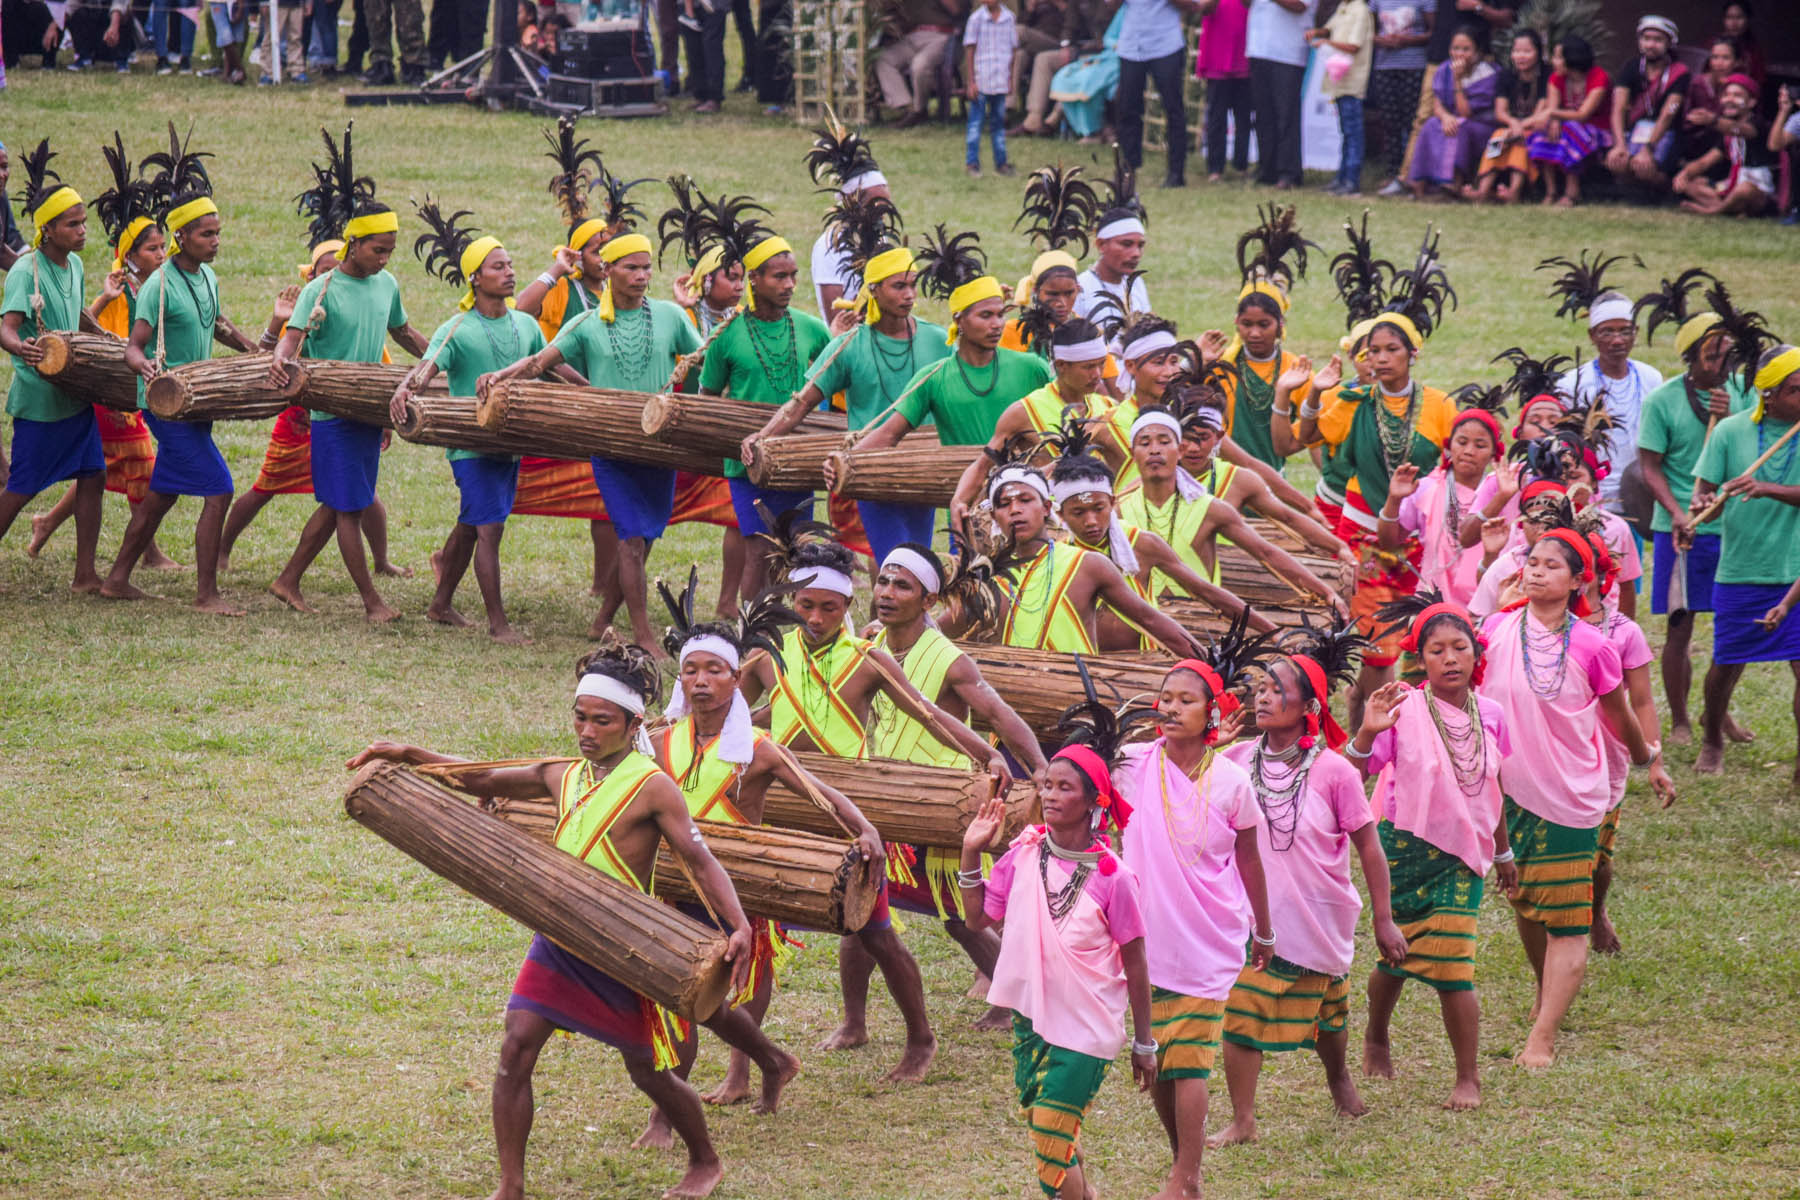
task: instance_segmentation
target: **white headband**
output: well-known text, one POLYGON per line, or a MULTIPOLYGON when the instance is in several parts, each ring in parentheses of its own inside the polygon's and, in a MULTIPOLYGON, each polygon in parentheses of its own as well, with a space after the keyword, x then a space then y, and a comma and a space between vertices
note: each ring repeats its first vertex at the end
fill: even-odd
POLYGON ((610 676, 593 672, 581 676, 575 694, 578 698, 584 696, 597 698, 613 703, 633 716, 641 717, 645 710, 645 698, 628 685, 610 676))
POLYGON ((737 648, 724 638, 713 634, 702 634, 690 638, 681 647, 678 666, 684 664, 693 653, 700 652, 709 653, 725 661, 731 670, 738 670, 740 663, 740 657, 737 648))
POLYGON ((1110 480, 1095 478, 1082 480, 1052 481, 1051 486, 1052 497, 1059 507, 1073 497, 1085 494, 1101 494, 1111 497, 1114 493, 1110 480))
POLYGON ((844 181, 840 186, 840 192, 846 195, 888 185, 888 180, 880 170, 871 169, 844 181))
POLYGON ((911 572, 928 594, 936 594, 942 591, 941 571, 928 561, 926 557, 901 545, 892 550, 881 563, 881 570, 896 566, 911 572))
POLYGON ((1131 234, 1143 235, 1147 232, 1141 220, 1135 217, 1123 217, 1099 228, 1096 234, 1098 241, 1131 234))
POLYGON ((1166 330, 1156 330, 1137 339, 1125 346, 1121 355, 1127 363, 1136 362, 1156 352, 1172 348, 1178 344, 1174 334, 1166 330))
POLYGON ((1128 443, 1135 443, 1136 437, 1146 429, 1161 426, 1171 431, 1178 441, 1183 435, 1182 426, 1174 416, 1166 412, 1152 411, 1140 415, 1129 428, 1128 443))
POLYGON ((1624 296, 1613 295, 1602 297, 1590 309, 1587 327, 1591 330, 1603 323, 1614 320, 1625 320, 1634 323, 1632 302, 1624 296))
POLYGON ((988 494, 990 504, 995 503, 1000 492, 1007 485, 1020 484, 1027 486, 1047 502, 1052 498, 1049 486, 1040 474, 1030 468, 1019 466, 1007 466, 996 473, 989 483, 988 494))
POLYGON ((789 582, 804 588, 813 588, 836 592, 848 598, 854 596, 854 584, 850 576, 827 566, 810 566, 790 573, 789 582))
MULTIPOLYGON (((748 763, 754 759, 755 737, 749 706, 741 691, 734 688, 729 710, 719 736, 718 756, 722 761, 737 765, 748 763)), ((739 662, 738 650, 727 641, 715 635, 700 635, 683 644, 680 659, 683 664, 692 653, 704 652, 716 655, 737 669, 739 662)), ((678 680, 664 714, 672 721, 678 721, 689 714, 686 690, 678 680)))
POLYGON ((1085 341, 1063 345, 1053 345, 1052 354, 1053 361, 1060 363, 1089 362, 1106 357, 1108 353, 1106 342, 1101 338, 1093 338, 1085 341))
POLYGON ((1207 428, 1216 432, 1220 432, 1224 430, 1225 419, 1223 411, 1210 405, 1200 405, 1195 412, 1194 416, 1198 423, 1207 428))

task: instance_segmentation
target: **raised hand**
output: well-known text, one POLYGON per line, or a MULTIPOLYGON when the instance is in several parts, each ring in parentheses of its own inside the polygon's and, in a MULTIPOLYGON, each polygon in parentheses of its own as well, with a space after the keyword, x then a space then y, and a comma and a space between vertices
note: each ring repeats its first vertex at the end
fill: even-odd
POLYGON ((964 853, 973 853, 978 856, 988 851, 999 835, 1004 825, 1006 814, 1005 798, 997 794, 984 802, 966 830, 963 842, 964 853))
POLYGON ((1398 708, 1410 689, 1400 681, 1391 681, 1378 688, 1365 703, 1361 729, 1377 734, 1393 728, 1397 723, 1399 715, 1398 708))
POLYGON ((1389 484, 1389 497, 1398 501, 1415 494, 1417 490, 1420 471, 1418 466, 1411 462, 1404 462, 1395 468, 1389 484))
POLYGON ((1315 375, 1313 382, 1315 394, 1335 388, 1343 381, 1343 363, 1341 354, 1334 353, 1323 368, 1315 375))
POLYGON ((1511 528, 1504 517, 1486 518, 1482 523, 1480 536, 1485 558, 1495 558, 1504 550, 1510 538, 1511 528))
POLYGON ((1303 388, 1312 378, 1312 367, 1309 357, 1299 356, 1289 368, 1281 373, 1277 379, 1276 386, 1292 392, 1303 388))

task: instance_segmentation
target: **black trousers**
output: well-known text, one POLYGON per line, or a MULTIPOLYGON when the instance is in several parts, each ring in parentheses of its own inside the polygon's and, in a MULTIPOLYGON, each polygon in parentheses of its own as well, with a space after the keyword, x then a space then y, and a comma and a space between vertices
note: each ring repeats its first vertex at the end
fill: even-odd
POLYGON ((106 46, 104 36, 110 24, 112 14, 110 8, 98 8, 89 6, 67 11, 67 29, 78 57, 95 61, 122 63, 129 61, 136 44, 134 24, 128 12, 122 22, 117 46, 106 46))
POLYGON ((7 68, 16 68, 24 55, 39 55, 45 67, 54 66, 56 51, 45 52, 43 48, 44 36, 54 23, 47 5, 40 0, 5 0, 0 9, 0 30, 3 30, 4 62, 7 68))
POLYGON ((1205 113, 1204 144, 1207 173, 1215 175, 1222 174, 1226 163, 1227 139, 1231 141, 1231 165, 1235 170, 1245 171, 1248 161, 1248 148, 1252 125, 1252 86, 1249 76, 1209 79, 1205 81, 1205 113))
POLYGON ((1305 68, 1264 59, 1250 58, 1249 65, 1259 159, 1258 181, 1267 185, 1282 181, 1297 185, 1302 181, 1302 151, 1300 113, 1305 68))
POLYGON ((793 86, 792 37, 793 0, 759 0, 758 11, 757 46, 754 55, 757 100, 764 105, 786 105, 792 98, 793 86))
POLYGON ((691 91, 696 100, 722 103, 724 99, 726 72, 725 41, 731 13, 722 0, 714 0, 720 6, 710 11, 700 4, 696 4, 696 16, 702 26, 700 34, 685 32, 684 37, 688 44, 691 91))
POLYGON ((358 73, 363 70, 364 60, 369 48, 369 35, 363 0, 351 0, 353 9, 352 28, 346 49, 345 69, 351 73, 358 73))
MULTIPOLYGON (((731 0, 730 11, 740 44, 742 80, 753 83, 755 78, 755 66, 756 34, 754 12, 751 0, 731 0)), ((716 0, 721 4, 725 0, 716 0)))
POLYGON ((428 63, 432 71, 440 70, 449 62, 459 61, 478 52, 485 42, 489 15, 488 0, 432 0, 427 48, 428 63))
POLYGON ((1166 119, 1167 172, 1169 176, 1179 178, 1184 176, 1188 139, 1183 87, 1185 48, 1157 59, 1142 61, 1121 59, 1117 99, 1116 125, 1119 145, 1127 162, 1135 168, 1142 165, 1142 142, 1146 82, 1153 82, 1158 91, 1166 119))

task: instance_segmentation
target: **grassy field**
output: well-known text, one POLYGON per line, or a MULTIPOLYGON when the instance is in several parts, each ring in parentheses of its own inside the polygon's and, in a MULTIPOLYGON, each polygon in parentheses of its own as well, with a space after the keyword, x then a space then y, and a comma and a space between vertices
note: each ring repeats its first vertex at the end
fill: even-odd
MULTIPOLYGON (((224 587, 252 613, 236 623, 190 613, 191 575, 139 576, 162 599, 126 606, 68 596, 72 528, 36 562, 24 557, 24 518, 0 551, 0 1022, 0 1194, 11 1196, 479 1196, 495 1178, 487 1099, 505 996, 528 939, 522 930, 359 829, 342 814, 343 761, 368 740, 385 736, 479 757, 569 752, 565 697, 590 613, 586 530, 573 521, 517 520, 503 550, 513 617, 537 642, 514 649, 426 624, 427 558, 454 520, 455 494, 441 452, 400 445, 384 462, 395 557, 422 576, 383 585, 406 619, 371 630, 331 550, 307 581, 321 615, 291 614, 265 593, 311 504, 281 498, 245 536, 224 587)), ((1687 769, 1692 749, 1671 750, 1681 802, 1659 813, 1634 779, 1614 904, 1626 955, 1593 963, 1554 1071, 1528 1076, 1507 1065, 1523 1036, 1529 978, 1505 906, 1490 899, 1481 920, 1485 1108, 1468 1116, 1438 1110, 1452 1067, 1434 1002, 1410 992, 1395 1027, 1399 1079, 1367 1086, 1372 1113, 1354 1124, 1333 1119, 1316 1064, 1298 1055, 1271 1061, 1262 1090, 1263 1142, 1208 1156, 1214 1196, 1800 1196, 1800 1036, 1791 1015, 1800 957, 1790 918, 1800 900, 1800 820, 1785 781, 1794 764, 1786 671, 1749 671, 1737 708, 1761 740, 1731 752, 1726 776, 1702 783, 1687 769)), ((808 1051, 836 1020, 834 948, 815 936, 776 998, 770 1028, 807 1062, 779 1117, 721 1113, 713 1126, 729 1167, 721 1197, 1035 1197, 1003 1040, 970 1032, 969 972, 952 944, 921 919, 910 920, 942 1046, 925 1084, 900 1090, 876 1082, 900 1049, 892 1004, 876 1004, 869 1048, 829 1057, 808 1051)), ((293 208, 321 123, 341 128, 347 114, 333 92, 231 90, 206 81, 17 72, 0 131, 12 154, 50 134, 65 178, 91 195, 103 186, 98 146, 118 122, 133 153, 149 153, 166 118, 198 124, 227 218, 221 274, 228 314, 253 329, 303 253, 293 208)), ((1372 225, 1384 254, 1406 257, 1429 218, 1463 302, 1420 364, 1422 378, 1447 387, 1477 378, 1502 346, 1568 350, 1579 331, 1550 317, 1534 262, 1589 246, 1644 255, 1619 281, 1635 289, 1693 262, 1708 263, 1780 329, 1800 330, 1789 230, 1608 207, 1556 214, 1375 203, 1372 225)), ((397 206, 428 191, 475 213, 535 273, 559 230, 543 186, 541 119, 441 108, 362 111, 358 162, 397 206)), ((537 1196, 652 1196, 679 1177, 678 1157, 628 1151, 645 1111, 615 1060, 586 1042, 557 1041, 540 1066, 530 1180, 537 1196)), ((796 242, 812 239, 821 206, 797 165, 804 138, 790 123, 736 116, 590 126, 616 172, 659 177, 675 170, 764 200, 796 242)), ((1228 322, 1232 242, 1264 195, 1233 183, 1146 196, 1152 215, 1151 288, 1187 332, 1228 322)), ((875 138, 912 230, 940 221, 982 229, 1001 276, 1020 275, 1031 252, 1010 233, 1019 183, 962 177, 959 132, 925 129, 875 138)), ((1149 1105, 1116 1073, 1101 1095, 1085 1143, 1103 1195, 1148 1194, 1168 1155, 1149 1105)), ((1320 269, 1297 293, 1292 344, 1323 352, 1342 329, 1320 269)), ((717 579, 716 533, 682 528, 656 551, 653 566, 671 577, 692 561, 717 579)), ((454 295, 396 256, 413 323, 428 330, 450 313, 454 295)), ((239 487, 255 476, 267 427, 219 427, 239 487)), ((1348 206, 1313 194, 1297 198, 1307 227, 1333 253, 1348 206)), ((186 562, 191 501, 165 526, 164 545, 186 562)), ((1017 141, 1021 166, 1087 149, 1017 141)), ((109 559, 126 517, 112 497, 100 550, 109 559)), ((709 1045, 695 1077, 716 1080, 723 1056, 709 1045)), ((1646 356, 1671 370, 1666 341, 1646 356)))

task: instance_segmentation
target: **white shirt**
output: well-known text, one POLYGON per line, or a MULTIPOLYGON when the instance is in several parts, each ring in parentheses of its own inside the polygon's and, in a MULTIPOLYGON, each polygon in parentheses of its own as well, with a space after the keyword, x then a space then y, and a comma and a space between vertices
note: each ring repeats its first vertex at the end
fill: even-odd
POLYGON ((1305 38, 1306 31, 1315 26, 1316 0, 1306 0, 1303 11, 1296 13, 1289 11, 1273 0, 1252 0, 1247 19, 1246 34, 1246 56, 1251 59, 1260 59, 1302 67, 1306 65, 1310 51, 1305 38))
POLYGON ((836 313, 826 307, 821 287, 828 284, 842 287, 844 299, 853 299, 860 289, 860 280, 851 272, 848 255, 832 250, 830 243, 832 230, 828 229, 819 235, 813 246, 811 260, 811 276, 815 293, 815 303, 828 326, 836 313))
POLYGON ((1146 286, 1142 278, 1136 280, 1128 300, 1124 294, 1124 283, 1109 283, 1102 280, 1093 268, 1081 271, 1077 278, 1079 290, 1074 309, 1075 315, 1086 318, 1095 298, 1101 293, 1109 294, 1122 303, 1128 314, 1151 311, 1146 286))
POLYGON ((1599 493, 1603 506, 1616 511, 1621 478, 1625 470, 1636 458, 1638 432, 1643 401, 1648 394, 1663 382, 1664 376, 1652 366, 1634 359, 1628 359, 1626 377, 1615 380, 1601 373, 1597 358, 1581 363, 1578 370, 1565 373, 1558 381, 1558 390, 1573 394, 1578 403, 1586 403, 1598 396, 1615 423, 1609 437, 1609 473, 1599 484, 1599 493))

